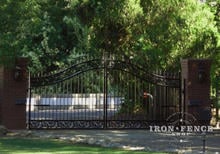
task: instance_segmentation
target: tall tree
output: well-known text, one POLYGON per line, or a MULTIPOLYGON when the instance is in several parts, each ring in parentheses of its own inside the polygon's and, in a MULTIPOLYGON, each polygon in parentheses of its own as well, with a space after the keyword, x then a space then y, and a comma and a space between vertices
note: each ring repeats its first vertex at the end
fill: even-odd
MULTIPOLYGON (((218 30, 219 35, 220 33, 220 0, 207 0, 206 2, 207 4, 210 8, 213 13, 214 13, 215 17, 214 20, 215 18, 215 23, 218 30)), ((220 76, 220 47, 218 46, 216 50, 219 51, 216 54, 212 55, 213 63, 213 73, 217 75, 218 76, 220 76)))
POLYGON ((151 69, 161 68, 170 69, 179 69, 178 63, 181 58, 214 58, 214 65, 219 66, 219 60, 215 57, 219 56, 219 34, 215 22, 216 19, 208 6, 195 0, 171 0, 168 2, 165 0, 101 0, 22 0, 18 1, 8 0, 3 0, 0 7, 1 11, 1 23, 8 23, 1 26, 1 31, 4 35, 0 35, 1 43, 0 49, 1 55, 14 54, 28 56, 31 60, 31 67, 33 71, 42 70, 48 71, 53 70, 71 62, 79 53, 86 52, 90 54, 96 55, 103 51, 115 53, 118 56, 122 56, 126 59, 137 63, 151 69))
POLYGON ((20 49, 18 45, 19 43, 19 38, 17 37, 19 33, 17 30, 17 28, 20 18, 22 15, 21 11, 22 3, 18 1, 8 0, 3 0, 1 1, 0 2, 0 63, 7 63, 9 64, 14 61, 13 60, 16 54, 19 54, 18 51, 20 49))
POLYGON ((50 0, 42 0, 38 1, 32 0, 32 4, 27 1, 24 3, 26 7, 25 11, 27 16, 20 21, 21 27, 20 31, 22 36, 23 45, 22 52, 24 55, 28 55, 32 60, 32 65, 35 70, 39 69, 39 68, 45 71, 51 71, 57 68, 62 67, 66 63, 68 63, 70 57, 75 53, 76 49, 78 53, 82 50, 86 50, 87 42, 87 32, 86 28, 80 22, 73 9, 68 6, 70 4, 64 0, 56 0, 58 1, 50 0), (29 13, 32 8, 31 14, 29 13))

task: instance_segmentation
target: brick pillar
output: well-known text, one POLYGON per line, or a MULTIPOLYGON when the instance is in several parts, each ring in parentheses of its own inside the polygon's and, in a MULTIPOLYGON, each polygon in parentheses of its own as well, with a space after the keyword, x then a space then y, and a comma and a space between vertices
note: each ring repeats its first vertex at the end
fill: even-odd
POLYGON ((26 127, 26 101, 28 85, 27 64, 27 59, 23 58, 19 58, 16 62, 14 68, 1 67, 0 70, 0 121, 2 125, 9 129, 25 129, 26 127))
POLYGON ((210 90, 210 73, 211 61, 206 59, 201 59, 203 60, 197 59, 187 59, 181 61, 182 73, 182 81, 184 82, 183 86, 185 87, 185 91, 184 89, 185 95, 183 101, 183 103, 184 111, 193 115, 197 120, 200 125, 207 125, 210 123, 211 115, 211 111, 210 90))

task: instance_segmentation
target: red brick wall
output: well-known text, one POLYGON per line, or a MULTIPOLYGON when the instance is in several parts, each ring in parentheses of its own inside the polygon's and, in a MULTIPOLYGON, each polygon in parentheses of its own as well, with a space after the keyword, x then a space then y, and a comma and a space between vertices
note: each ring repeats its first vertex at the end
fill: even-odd
POLYGON ((181 61, 182 69, 182 79, 185 79, 185 104, 186 112, 193 114, 201 124, 205 124, 209 123, 208 117, 210 117, 208 112, 209 112, 211 108, 210 95, 210 72, 211 62, 212 61, 203 59, 204 60, 186 59, 188 60, 183 60, 181 61), (198 74, 202 72, 204 76, 204 80, 199 81, 199 79, 198 74))
POLYGON ((2 124, 8 128, 9 129, 25 129, 26 127, 26 107, 25 102, 27 94, 28 82, 26 67, 27 65, 27 60, 25 59, 20 59, 16 62, 16 66, 20 67, 23 75, 19 80, 15 80, 14 76, 15 72, 15 69, 8 68, 4 68, 0 71, 2 72, 0 75, 2 75, 1 77, 2 83, 0 91, 0 95, 1 101, 0 99, 1 118, 2 124))

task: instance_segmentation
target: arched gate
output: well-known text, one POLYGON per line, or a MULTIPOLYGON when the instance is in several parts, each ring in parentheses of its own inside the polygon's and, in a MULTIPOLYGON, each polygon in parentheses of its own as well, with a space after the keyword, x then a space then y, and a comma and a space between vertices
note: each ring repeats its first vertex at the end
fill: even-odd
POLYGON ((28 127, 31 129, 80 129, 128 129, 132 128, 139 129, 143 129, 147 128, 151 125, 157 124, 162 124, 166 123, 166 118, 173 113, 180 111, 181 107, 181 82, 179 73, 171 73, 159 71, 155 72, 152 72, 141 66, 134 64, 124 59, 119 59, 109 56, 102 56, 101 58, 97 58, 86 56, 75 58, 73 65, 60 71, 51 72, 46 74, 35 75, 30 77, 29 98, 27 105, 27 115, 28 127))

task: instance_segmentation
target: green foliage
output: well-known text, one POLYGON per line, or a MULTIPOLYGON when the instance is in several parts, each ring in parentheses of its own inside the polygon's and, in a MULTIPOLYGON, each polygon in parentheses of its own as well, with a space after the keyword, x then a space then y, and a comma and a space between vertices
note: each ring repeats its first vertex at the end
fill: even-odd
MULTIPOLYGON (((48 0, 46 1, 36 1, 35 4, 40 9, 36 9, 36 14, 32 14, 27 18, 31 18, 31 21, 24 19, 21 22, 22 26, 23 44, 22 53, 29 56, 33 60, 32 69, 37 70, 51 71, 61 67, 65 64, 69 63, 69 57, 73 58, 72 54, 76 56, 75 51, 79 53, 86 49, 87 43, 87 31, 86 27, 83 27, 79 21, 77 16, 75 15, 75 11, 69 8, 68 7, 68 1, 58 1, 48 0)), ((30 8, 27 1, 27 7, 25 11, 29 14, 30 8)))
MULTIPOLYGON (((207 58, 213 54, 213 48, 216 48, 218 39, 216 35, 217 31, 214 25, 213 19, 214 17, 207 7, 190 0, 180 1, 173 0, 168 3, 162 0, 157 1, 149 3, 149 1, 143 1, 142 5, 145 9, 145 21, 148 21, 144 27, 146 28, 142 36, 141 41, 144 41, 140 44, 141 50, 149 55, 149 60, 152 60, 157 63, 159 67, 168 68, 178 68, 177 64, 181 58, 207 58)), ((154 62, 150 62, 151 64, 154 62)))
MULTIPOLYGON (((211 9, 215 16, 216 27, 218 28, 218 34, 220 34, 220 0, 207 0, 207 3, 211 9)), ((215 71, 214 73, 218 75, 220 75, 220 48, 218 45, 217 52, 218 50, 217 55, 216 53, 213 57, 214 61, 214 66, 213 70, 215 71)))
POLYGON ((219 31, 219 0, 216 0, 215 6, 208 5, 192 0, 171 0, 168 2, 164 0, 99 0, 23 0, 16 1, 10 0, 2 0, 0 3, 0 15, 1 25, 0 29, 1 33, 0 40, 0 56, 10 58, 2 58, 1 63, 5 63, 16 56, 25 56, 31 58, 31 63, 30 67, 33 72, 40 71, 49 71, 61 68, 71 63, 76 56, 83 52, 99 56, 104 51, 113 53, 117 56, 122 56, 126 59, 143 65, 150 69, 161 68, 179 70, 179 60, 185 58, 209 58, 213 59, 213 74, 217 74, 220 72, 219 31))
POLYGON ((19 17, 20 19, 21 14, 19 11, 21 7, 21 3, 17 1, 9 0, 3 0, 1 1, 0 2, 0 63, 4 63, 11 64, 14 60, 15 54, 16 56, 18 49, 19 51, 18 44, 18 38, 16 37, 18 33, 15 29, 15 25, 18 25, 19 17))
POLYGON ((213 13, 214 13, 215 17, 216 25, 218 29, 219 32, 220 28, 220 0, 207 0, 206 3, 210 8, 213 13))

